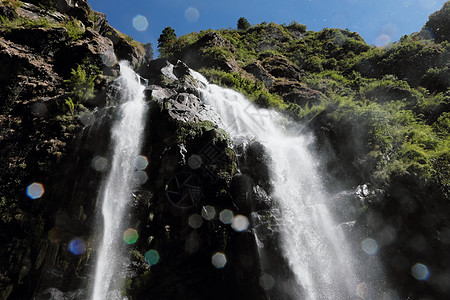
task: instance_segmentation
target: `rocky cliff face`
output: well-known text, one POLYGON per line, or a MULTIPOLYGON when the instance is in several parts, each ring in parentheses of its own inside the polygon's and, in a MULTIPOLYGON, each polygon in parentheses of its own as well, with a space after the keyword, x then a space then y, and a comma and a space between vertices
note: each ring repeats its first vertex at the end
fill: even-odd
MULTIPOLYGON (((160 299, 290 299, 291 295, 283 288, 264 291, 260 284, 261 272, 254 232, 261 232, 272 262, 264 267, 281 276, 276 281, 287 282, 293 277, 279 253, 277 235, 267 224, 271 220, 252 220, 253 232, 237 232, 217 217, 231 212, 249 217, 257 210, 262 216, 271 206, 267 161, 262 145, 255 141, 236 150, 225 133, 213 122, 215 115, 199 100, 198 83, 189 74, 187 66, 202 70, 212 81, 244 92, 259 105, 279 109, 314 132, 318 138, 317 149, 323 159, 324 178, 330 192, 348 190, 345 207, 335 206, 341 215, 356 217, 355 226, 347 226, 357 249, 365 238, 371 237, 379 242, 379 255, 394 289, 404 298, 448 299, 450 227, 448 197, 448 114, 449 102, 447 64, 450 49, 448 44, 421 40, 423 35, 409 37, 387 49, 371 49, 357 33, 335 29, 311 32, 303 25, 260 24, 245 31, 220 30, 203 32, 186 45, 181 38, 175 44, 171 65, 164 59, 150 61, 145 47, 109 26, 104 15, 91 10, 85 1, 9 1, 1 2, 0 43, 0 145, 2 174, 0 184, 0 299, 86 299, 99 238, 95 230, 100 218, 95 209, 101 178, 108 171, 109 133, 119 92, 113 82, 118 73, 116 62, 125 58, 148 80, 147 99, 149 108, 142 154, 148 158, 147 177, 135 193, 128 220, 139 233, 138 243, 128 247, 131 262, 123 292, 131 299, 155 298, 160 299), (410 275, 416 263, 427 265, 432 275, 427 281, 410 275), (227 265, 225 269, 214 268, 210 259, 226 252, 227 265), (27 186, 40 183, 45 190, 41 197, 27 196, 27 186), (153 265, 145 255, 151 250, 159 255, 159 262, 153 265), (80 254, 74 254, 69 245, 75 241, 82 245, 80 254)), ((444 9, 431 17, 429 23, 446 24, 444 9)), ((370 282, 368 270, 360 276, 370 282)))
POLYGON ((132 261, 124 291, 132 300, 150 297, 178 299, 207 299, 219 292, 225 297, 265 298, 265 294, 259 284, 259 265, 254 235, 248 232, 239 233, 218 219, 221 212, 249 214, 248 202, 236 203, 232 200, 232 184, 236 188, 237 159, 226 133, 209 120, 215 118, 200 100, 196 91, 197 83, 189 74, 187 66, 180 63, 174 67, 164 60, 151 61, 150 65, 141 45, 129 40, 107 24, 104 15, 94 12, 83 2, 57 1, 51 12, 42 8, 42 2, 4 3, 1 8, 9 18, 2 21, 0 59, 6 70, 2 75, 2 133, 1 137, 2 165, 1 232, 2 249, 0 287, 2 299, 84 299, 88 297, 99 236, 95 230, 101 218, 95 208, 103 175, 108 171, 109 134, 120 92, 112 81, 118 74, 115 63, 120 59, 126 59, 148 79, 147 97, 149 109, 142 153, 150 163, 146 170, 148 178, 135 193, 128 222, 139 231, 139 241, 129 249, 132 261), (211 258, 216 252, 220 257, 226 251, 229 267, 224 270, 212 267, 211 258), (145 255, 150 249, 157 251, 161 260, 151 268, 145 255), (26 188, 34 183, 43 187, 44 193, 38 196, 27 195, 26 188))
MULTIPOLYGON (((130 39, 109 26, 104 15, 91 10, 85 1, 22 1, 3 1, 0 5, 2 18, 0 24, 0 63, 2 67, 0 78, 0 123, 1 130, 0 139, 2 160, 1 197, 0 212, 2 225, 0 231, 1 246, 0 289, 0 299, 27 299, 38 295, 40 283, 50 280, 69 289, 78 286, 75 274, 81 274, 90 255, 91 247, 88 242, 88 249, 82 257, 71 256, 67 244, 76 236, 88 237, 91 214, 95 205, 96 187, 86 190, 81 187, 99 182, 98 174, 93 174, 86 156, 67 153, 87 148, 83 142, 93 136, 78 139, 84 126, 91 124, 93 114, 88 111, 96 106, 104 106, 106 88, 118 73, 115 66, 118 59, 128 59, 135 67, 149 60, 144 46, 130 39), (34 182, 42 183, 46 192, 40 199, 33 200, 26 196, 26 188, 34 182), (78 85, 81 93, 75 94, 74 87, 78 85), (69 178, 71 172, 75 172, 73 180, 69 178), (75 70, 79 70, 78 77, 74 74, 75 70), (72 197, 79 192, 80 198, 72 197), (88 88, 92 94, 85 94, 88 88), (86 115, 80 118, 80 112, 86 115)), ((106 148, 107 142, 94 146, 86 142, 94 148, 106 148)), ((104 140, 103 136, 95 141, 104 140)))

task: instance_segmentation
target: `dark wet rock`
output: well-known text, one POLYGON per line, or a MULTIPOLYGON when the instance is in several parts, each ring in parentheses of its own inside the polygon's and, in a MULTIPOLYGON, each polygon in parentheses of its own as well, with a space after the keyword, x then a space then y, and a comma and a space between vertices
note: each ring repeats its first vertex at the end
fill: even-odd
POLYGON ((303 75, 302 71, 286 59, 280 56, 274 56, 264 59, 261 64, 267 71, 269 73, 276 78, 285 78, 293 80, 300 80, 302 75, 303 75))
POLYGON ((262 81, 267 88, 270 88, 275 81, 274 77, 268 73, 260 63, 261 62, 255 62, 248 65, 244 68, 247 72, 251 74, 257 79, 262 81))
POLYGON ((326 97, 319 91, 310 88, 300 83, 290 81, 278 80, 271 86, 270 91, 279 95, 288 102, 294 103, 302 106, 316 104, 321 103, 319 102, 326 97))

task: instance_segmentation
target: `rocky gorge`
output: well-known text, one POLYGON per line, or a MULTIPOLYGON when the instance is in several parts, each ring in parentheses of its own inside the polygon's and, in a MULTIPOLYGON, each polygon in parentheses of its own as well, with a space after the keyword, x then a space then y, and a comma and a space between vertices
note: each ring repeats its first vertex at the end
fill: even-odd
MULTIPOLYGON (((127 60, 145 85, 147 113, 141 154, 148 164, 130 203, 126 220, 139 234, 137 241, 125 247, 130 260, 120 292, 129 299, 297 299, 288 287, 294 276, 280 248, 280 237, 270 213, 276 207, 270 175, 271 159, 263 144, 255 140, 238 146, 224 129, 214 109, 204 102, 199 91, 202 83, 193 76, 189 68, 200 71, 211 82, 240 91, 260 107, 275 109, 286 116, 296 130, 314 134, 313 148, 318 154, 326 188, 335 197, 332 205, 343 230, 351 239, 359 261, 370 260, 385 274, 386 299, 444 299, 449 296, 450 269, 448 251, 450 246, 449 199, 448 104, 449 38, 442 29, 438 40, 421 39, 434 23, 447 28, 449 3, 431 17, 423 31, 386 50, 373 49, 356 33, 335 29, 311 32, 302 24, 261 24, 244 31, 210 30, 180 38, 168 47, 165 58, 153 59, 148 47, 110 27, 105 15, 91 10, 86 1, 9 1, 1 2, 0 51, 0 125, 1 176, 0 187, 0 299, 88 299, 100 237, 96 229, 102 222, 97 206, 99 186, 109 169, 110 132, 122 91, 114 81, 119 74, 118 60, 127 60), (221 218, 230 213, 248 218, 250 230, 237 230, 221 218), (215 254, 226 255, 227 268, 215 268, 210 261, 215 254), (376 255, 368 255, 362 246, 370 238, 377 243, 376 255), (32 198, 26 191, 32 184, 41 184, 43 194, 32 198), (418 264, 427 268, 428 275, 422 278, 411 270, 418 264), (262 269, 261 241, 271 259, 262 269), (406 67, 411 60, 422 67, 412 71, 406 67), (81 251, 73 251, 74 242, 79 243, 81 251), (147 256, 157 254, 156 262, 147 256), (265 273, 273 274, 270 281, 265 273)), ((360 299, 370 299, 370 286, 376 286, 378 280, 369 268, 362 267, 358 274, 364 284, 358 286, 360 299)))

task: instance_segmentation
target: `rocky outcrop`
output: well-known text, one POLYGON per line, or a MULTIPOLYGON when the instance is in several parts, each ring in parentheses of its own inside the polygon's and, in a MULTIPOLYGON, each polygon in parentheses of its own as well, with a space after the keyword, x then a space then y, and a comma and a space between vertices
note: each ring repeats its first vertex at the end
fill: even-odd
POLYGON ((177 60, 182 60, 189 66, 194 69, 198 69, 202 67, 217 67, 225 71, 236 71, 238 70, 236 62, 230 57, 225 56, 227 55, 221 50, 226 48, 229 53, 234 53, 235 51, 234 46, 219 34, 213 31, 206 34, 196 42, 185 48, 172 59, 177 60))
MULTIPOLYGON (((0 5, 2 15, 23 25, 0 27, 0 62, 2 69, 0 76, 0 143, 2 176, 0 182, 1 191, 0 214, 0 241, 2 245, 0 264, 0 299, 29 299, 33 296, 58 293, 53 290, 45 292, 44 287, 53 287, 65 292, 84 287, 90 266, 90 254, 95 245, 91 231, 93 225, 95 201, 100 178, 99 173, 90 166, 94 155, 106 152, 109 142, 94 129, 82 130, 86 125, 107 127, 112 111, 99 109, 95 114, 89 111, 105 104, 106 88, 118 73, 115 67, 118 58, 129 59, 137 66, 148 60, 142 45, 117 32, 119 38, 111 40, 105 30, 95 26, 94 20, 100 21, 85 1, 55 1, 56 6, 45 10, 39 1, 23 1, 20 6, 4 0, 0 5), (73 77, 72 71, 81 65, 88 76, 94 76, 95 97, 82 103, 72 95, 71 86, 66 82, 73 77), (42 184, 45 191, 42 197, 34 201, 25 192, 27 187, 34 182, 42 184), (86 250, 82 255, 73 255, 69 250, 69 243, 76 238, 84 239, 86 250), (79 31, 76 35, 68 25, 69 21, 79 31)), ((112 30, 103 18, 103 27, 112 30)), ((86 295, 81 293, 78 297, 85 299, 86 295)))
POLYGON ((251 74, 257 79, 262 81, 267 88, 271 87, 275 80, 275 78, 262 66, 260 62, 254 62, 244 67, 245 71, 246 71, 251 74))

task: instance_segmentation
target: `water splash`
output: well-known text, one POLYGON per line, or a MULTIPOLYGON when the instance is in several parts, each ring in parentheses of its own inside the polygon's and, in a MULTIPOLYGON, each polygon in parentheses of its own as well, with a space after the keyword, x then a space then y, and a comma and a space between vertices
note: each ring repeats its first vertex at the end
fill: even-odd
POLYGON ((124 243, 123 235, 126 228, 123 220, 129 204, 132 199, 132 193, 134 186, 134 168, 141 146, 141 138, 144 126, 146 107, 144 100, 144 87, 140 83, 139 79, 126 62, 120 62, 120 77, 116 80, 121 89, 121 103, 118 109, 118 116, 112 129, 112 157, 110 158, 111 166, 99 197, 103 219, 103 236, 97 259, 92 297, 93 300, 114 299, 119 299, 123 271, 121 267, 126 261, 123 252, 124 243))
POLYGON ((327 200, 317 168, 316 158, 307 150, 312 141, 312 137, 297 132, 290 134, 283 127, 286 122, 285 118, 273 111, 258 108, 252 104, 239 93, 213 85, 209 85, 204 77, 197 73, 192 71, 192 76, 203 83, 204 88, 200 90, 204 101, 216 109, 223 123, 222 127, 230 134, 236 144, 255 138, 263 144, 272 160, 271 167, 271 178, 274 189, 272 196, 279 204, 279 215, 275 216, 279 223, 282 251, 290 266, 302 291, 296 298, 307 299, 346 299, 356 294, 357 281, 353 267, 354 259, 347 248, 344 235, 333 219, 327 207, 327 200))

